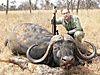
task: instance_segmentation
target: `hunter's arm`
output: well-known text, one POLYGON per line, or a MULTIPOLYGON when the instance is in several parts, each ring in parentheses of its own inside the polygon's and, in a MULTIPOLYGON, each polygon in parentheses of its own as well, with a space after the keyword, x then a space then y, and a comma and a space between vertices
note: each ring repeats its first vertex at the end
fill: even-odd
MULTIPOLYGON (((56 18, 56 24, 62 24, 62 18, 58 18, 57 20, 56 18)), ((53 15, 50 21, 51 24, 54 24, 54 15, 53 15)))

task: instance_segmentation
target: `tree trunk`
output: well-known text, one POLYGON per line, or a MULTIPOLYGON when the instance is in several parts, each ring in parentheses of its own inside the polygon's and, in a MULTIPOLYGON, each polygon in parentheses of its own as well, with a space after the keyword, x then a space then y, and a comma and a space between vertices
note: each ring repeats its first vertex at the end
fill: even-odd
POLYGON ((67 0, 67 8, 69 12, 69 4, 70 4, 69 0, 67 0))
POLYGON ((72 1, 74 0, 71 0, 71 12, 73 12, 73 4, 72 1))
POLYGON ((29 10, 30 8, 30 14, 31 12, 31 0, 29 0, 29 6, 30 4, 29 10))
POLYGON ((78 0, 76 11, 76 14, 78 14, 79 4, 80 4, 80 0, 78 0))
POLYGON ((6 12, 6 16, 8 14, 8 10, 9 4, 9 0, 7 0, 6 12))

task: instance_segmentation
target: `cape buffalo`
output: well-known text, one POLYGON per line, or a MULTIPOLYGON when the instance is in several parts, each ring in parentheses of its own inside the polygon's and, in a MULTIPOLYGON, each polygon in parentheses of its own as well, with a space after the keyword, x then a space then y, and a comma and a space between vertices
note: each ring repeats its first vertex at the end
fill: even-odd
POLYGON ((67 68, 72 65, 77 65, 81 63, 79 59, 87 61, 93 58, 96 54, 96 50, 95 46, 91 43, 86 41, 88 43, 92 46, 93 50, 93 52, 88 56, 87 56, 83 54, 85 49, 82 48, 76 45, 75 41, 72 37, 67 34, 63 35, 54 35, 46 29, 43 27, 39 25, 30 23, 25 23, 23 24, 17 25, 9 35, 5 42, 5 46, 8 46, 10 50, 11 49, 14 54, 18 54, 17 53, 26 55, 29 60, 34 63, 40 63, 48 65, 53 67, 58 66, 62 67, 63 68, 67 68))

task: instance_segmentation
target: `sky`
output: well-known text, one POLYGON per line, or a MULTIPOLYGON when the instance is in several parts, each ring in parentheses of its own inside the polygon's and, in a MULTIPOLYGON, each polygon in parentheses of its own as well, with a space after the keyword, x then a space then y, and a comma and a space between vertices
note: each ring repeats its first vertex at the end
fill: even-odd
MULTIPOLYGON (((5 5, 7 1, 8 0, 0 0, 0 4, 4 3, 5 5)), ((16 0, 17 4, 21 2, 21 1, 25 1, 23 0, 16 0)), ((10 0, 8 1, 12 1, 14 0, 10 0)))
MULTIPOLYGON (((18 6, 21 2, 25 1, 29 1, 27 0, 16 0, 16 5, 18 6)), ((7 0, 0 0, 0 5, 3 3, 6 5, 7 0)), ((11 1, 15 1, 13 0, 9 0, 9 4, 11 1)), ((31 0, 33 1, 35 0, 31 0)))
MULTIPOLYGON (((24 1, 29 1, 29 0, 15 0, 16 1, 16 5, 18 7, 21 4, 21 2, 24 2, 24 1)), ((7 3, 6 4, 7 0, 0 0, 0 6, 3 3, 5 6, 7 3)), ((58 0, 49 0, 51 3, 53 3, 55 6, 58 0)), ((10 4, 11 1, 14 1, 14 0, 9 0, 9 5, 12 5, 10 4)), ((31 0, 32 3, 34 3, 35 0, 31 0)), ((38 7, 42 7, 38 4, 38 7)), ((39 3, 39 2, 38 2, 39 3)))
MULTIPOLYGON (((30 0, 15 0, 16 2, 17 7, 21 2, 28 1, 30 0)), ((0 0, 0 5, 3 3, 6 5, 7 0, 0 0)), ((54 3, 58 1, 59 0, 49 0, 54 3)), ((13 0, 9 0, 9 4, 11 1, 15 1, 13 0)), ((31 0, 33 2, 36 0, 31 0)))

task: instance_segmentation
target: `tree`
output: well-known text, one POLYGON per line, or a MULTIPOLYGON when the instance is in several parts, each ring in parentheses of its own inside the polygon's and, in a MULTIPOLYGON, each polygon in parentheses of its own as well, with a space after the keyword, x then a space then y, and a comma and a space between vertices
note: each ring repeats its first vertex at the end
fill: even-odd
POLYGON ((51 3, 47 0, 45 0, 46 3, 45 6, 46 11, 47 9, 51 9, 51 3))
POLYGON ((67 0, 67 8, 69 11, 69 7, 70 3, 69 0, 67 0))
POLYGON ((2 3, 2 11, 4 11, 4 3, 2 3))
POLYGON ((29 10, 30 4, 29 6, 29 1, 24 1, 26 2, 21 2, 21 3, 18 7, 19 10, 29 10))
POLYGON ((79 4, 80 4, 80 0, 78 0, 76 11, 77 15, 78 14, 79 4))
POLYGON ((30 6, 29 5, 30 12, 31 14, 31 0, 29 0, 29 4, 30 6))
MULTIPOLYGON (((27 10, 31 9, 30 11, 31 13, 31 10, 33 10, 37 9, 35 2, 34 5, 31 1, 31 6, 29 1, 24 1, 26 2, 20 2, 22 3, 18 6, 18 10, 27 10), (31 8, 30 9, 30 7, 31 7, 31 8)), ((37 2, 37 1, 36 0, 36 2, 37 2)))
POLYGON ((9 4, 9 0, 7 0, 6 12, 6 16, 8 14, 8 10, 9 4))
POLYGON ((73 0, 71 0, 70 4, 71 2, 71 10, 73 13, 73 0))
POLYGON ((10 10, 16 10, 16 1, 14 0, 9 3, 11 3, 10 8, 10 10))
POLYGON ((38 0, 36 0, 34 4, 34 8, 36 11, 37 7, 38 0))
POLYGON ((4 11, 5 9, 6 4, 5 6, 3 2, 0 6, 0 11, 4 11))

